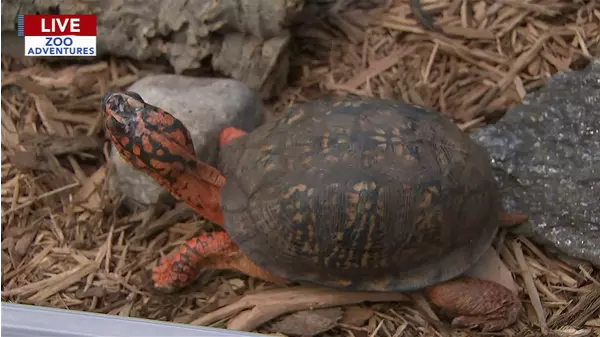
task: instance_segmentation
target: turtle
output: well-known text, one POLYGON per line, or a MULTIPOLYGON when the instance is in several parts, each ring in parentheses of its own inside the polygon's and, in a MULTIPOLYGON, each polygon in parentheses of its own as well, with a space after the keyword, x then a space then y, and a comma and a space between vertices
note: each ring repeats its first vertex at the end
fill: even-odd
POLYGON ((488 153, 447 117, 424 107, 400 101, 350 95, 341 97, 331 96, 294 105, 279 117, 268 121, 249 132, 226 126, 219 133, 219 154, 215 167, 197 159, 189 132, 182 122, 166 111, 146 103, 137 92, 107 92, 101 102, 105 115, 104 127, 107 136, 125 161, 151 177, 177 199, 186 203, 200 215, 224 229, 204 233, 186 242, 170 257, 163 257, 160 264, 154 268, 152 278, 156 289, 171 292, 189 286, 203 270, 236 270, 246 275, 284 286, 294 284, 360 292, 390 293, 423 290, 431 302, 444 311, 456 314, 451 324, 456 327, 479 327, 486 331, 500 330, 515 322, 523 308, 517 293, 496 282, 464 276, 490 246, 500 226, 517 224, 525 220, 528 215, 504 212, 488 153))

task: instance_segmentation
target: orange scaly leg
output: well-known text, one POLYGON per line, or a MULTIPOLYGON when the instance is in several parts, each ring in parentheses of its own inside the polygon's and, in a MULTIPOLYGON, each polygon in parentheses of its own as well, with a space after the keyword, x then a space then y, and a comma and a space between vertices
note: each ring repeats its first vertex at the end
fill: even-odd
POLYGON ((170 292, 186 286, 195 280, 201 271, 210 269, 215 270, 231 269, 239 271, 247 275, 278 284, 287 284, 284 280, 272 275, 256 265, 243 253, 239 249, 226 232, 217 232, 205 233, 189 240, 178 248, 177 252, 171 258, 163 258, 160 265, 154 268, 152 277, 155 288, 166 292, 170 292))
MULTIPOLYGON (((240 251, 238 247, 224 231, 214 233, 205 233, 189 240, 178 248, 177 252, 171 258, 163 258, 158 266, 153 269, 152 277, 155 288, 167 292, 171 292, 187 286, 196 279, 202 270, 211 269, 230 269, 237 270, 247 275, 280 284, 284 281, 263 270, 250 261, 248 257, 240 251)), ((222 130, 219 136, 219 145, 222 146, 246 133, 242 130, 230 127, 222 130)), ((186 183, 189 184, 185 190, 194 191, 201 191, 195 185, 203 182, 195 179, 185 179, 186 183)), ((219 206, 218 212, 211 216, 210 220, 218 219, 217 225, 223 226, 223 216, 219 206)), ((220 192, 211 194, 201 194, 196 197, 205 197, 209 195, 220 196, 220 192)), ((198 212, 206 217, 208 210, 204 209, 198 212)), ((195 195, 188 195, 191 201, 195 195)), ((219 204, 218 199, 214 203, 219 204)))

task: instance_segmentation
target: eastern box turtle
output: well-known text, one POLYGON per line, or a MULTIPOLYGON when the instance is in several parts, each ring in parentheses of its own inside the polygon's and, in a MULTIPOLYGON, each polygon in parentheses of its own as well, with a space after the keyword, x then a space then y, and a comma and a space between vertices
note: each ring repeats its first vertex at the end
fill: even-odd
POLYGON ((356 291, 399 292, 423 289, 434 304, 458 315, 453 322, 455 326, 480 326, 487 330, 502 329, 515 321, 522 307, 517 295, 498 283, 462 276, 490 246, 501 223, 514 222, 516 218, 502 211, 500 198, 487 153, 446 117, 417 106, 383 99, 352 97, 319 100, 292 107, 281 118, 266 123, 250 133, 227 127, 221 133, 218 169, 198 161, 186 127, 168 112, 145 103, 137 93, 108 93, 102 100, 107 135, 125 160, 154 179, 178 199, 185 202, 205 218, 223 227, 225 231, 206 233, 189 241, 171 258, 166 258, 153 271, 154 286, 160 289, 176 289, 191 283, 203 269, 234 269, 254 277, 281 284, 290 282, 356 291))

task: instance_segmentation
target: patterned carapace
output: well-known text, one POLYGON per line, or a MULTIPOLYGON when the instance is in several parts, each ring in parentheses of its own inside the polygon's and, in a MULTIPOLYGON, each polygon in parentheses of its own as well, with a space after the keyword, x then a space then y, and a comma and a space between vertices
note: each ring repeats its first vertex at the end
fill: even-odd
POLYGON ((347 97, 342 99, 314 101, 293 107, 281 118, 267 123, 250 133, 223 146, 220 152, 218 169, 227 179, 221 198, 225 230, 253 262, 280 277, 297 282, 364 291, 405 291, 418 289, 448 280, 465 272, 490 245, 497 230, 501 210, 499 196, 487 154, 447 118, 419 107, 398 102, 360 97, 347 97))
POLYGON ((501 212, 500 199, 486 152, 445 117, 417 106, 386 100, 353 96, 315 101, 292 107, 283 117, 266 123, 250 133, 228 128, 221 132, 218 170, 196 159, 188 131, 179 121, 165 111, 147 104, 136 94, 110 93, 103 100, 103 109, 107 112, 106 129, 117 149, 131 165, 147 173, 176 197, 192 206, 198 213, 224 228, 225 232, 207 233, 190 240, 154 270, 153 278, 156 287, 167 289, 179 288, 190 283, 202 269, 235 269, 252 276, 283 284, 293 282, 362 291, 405 291, 426 288, 430 299, 440 307, 462 314, 454 320, 459 325, 477 324, 495 331, 513 323, 521 309, 518 297, 497 283, 460 277, 490 246, 501 220, 511 219, 501 212))

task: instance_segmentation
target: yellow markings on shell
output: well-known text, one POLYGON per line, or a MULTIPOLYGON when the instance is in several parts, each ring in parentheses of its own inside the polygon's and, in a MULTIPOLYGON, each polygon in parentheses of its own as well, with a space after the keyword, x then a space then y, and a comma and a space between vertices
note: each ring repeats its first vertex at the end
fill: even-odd
POLYGON ((372 136, 371 138, 379 142, 386 142, 387 140, 387 138, 383 136, 372 136))
POLYGON ((359 210, 359 206, 360 196, 358 193, 346 193, 348 205, 345 211, 347 218, 345 228, 349 228, 353 226, 357 216, 359 210))
POLYGON ((327 132, 323 135, 322 139, 321 146, 323 153, 327 153, 329 151, 328 146, 329 148, 329 138, 330 134, 331 133, 327 132))
POLYGON ((335 282, 342 287, 347 287, 351 285, 352 283, 351 281, 344 279, 339 279, 335 282))
POLYGON ((420 207, 424 208, 430 205, 431 203, 432 195, 431 191, 427 190, 423 193, 423 198, 419 204, 420 207))
POLYGON ((378 186, 373 182, 366 182, 362 181, 364 182, 360 182, 354 185, 353 188, 356 192, 359 192, 366 189, 372 190, 376 188, 378 186))
POLYGON ((377 215, 379 215, 381 217, 385 216, 384 215, 385 204, 384 203, 384 198, 382 197, 384 193, 384 189, 383 188, 379 188, 377 192, 378 192, 378 196, 380 196, 377 200, 376 211, 377 209, 377 215))
POLYGON ((298 222, 302 221, 304 217, 303 214, 299 213, 296 213, 292 219, 293 220, 296 222, 298 222))
POLYGON ((431 205, 431 203, 433 195, 438 193, 438 189, 436 187, 432 186, 433 187, 428 187, 423 193, 423 198, 419 205, 421 207, 426 207, 430 205, 431 205))
POLYGON ((390 282, 390 278, 385 278, 381 280, 374 280, 370 282, 371 288, 372 288, 378 291, 382 291, 389 288, 390 282))
POLYGON ((374 230, 375 230, 376 224, 376 220, 375 216, 371 215, 369 219, 363 219, 363 224, 368 223, 368 231, 367 238, 364 249, 366 253, 362 255, 361 264, 362 267, 366 267, 368 264, 368 259, 370 256, 369 252, 372 247, 373 243, 372 239, 374 230))
POLYGON ((304 164, 310 164, 312 161, 312 157, 308 156, 309 157, 305 157, 301 159, 301 163, 304 164))
POLYGON ((298 109, 297 111, 288 118, 287 123, 288 125, 293 123, 299 119, 304 115, 304 110, 298 109))
MULTIPOLYGON (((331 254, 329 255, 331 256, 326 257, 324 262, 326 266, 331 266, 331 261, 333 257, 334 256, 338 253, 340 248, 339 247, 338 245, 335 245, 331 254)), ((337 262, 336 265, 337 267, 337 262)))
POLYGON ((262 146, 260 149, 261 152, 264 152, 272 150, 274 146, 272 144, 269 144, 262 146))
POLYGON ((301 241, 302 239, 303 232, 300 230, 296 230, 295 235, 295 241, 301 241))
POLYGON ((368 265, 369 257, 369 253, 363 253, 361 259, 361 267, 367 267, 368 265))
POLYGON ((382 129, 377 128, 378 129, 373 130, 377 133, 380 134, 386 134, 386 132, 382 129))
POLYGON ((346 193, 346 196, 349 203, 357 203, 359 201, 360 197, 358 193, 346 193))
POLYGON ((297 191, 303 192, 307 190, 307 186, 303 184, 300 184, 296 185, 289 187, 287 193, 280 195, 285 198, 289 198, 291 195, 297 191))
POLYGON ((327 155, 325 158, 325 160, 331 163, 334 163, 338 161, 338 158, 334 156, 330 155, 327 155))
POLYGON ((403 144, 398 144, 394 146, 394 153, 399 156, 403 155, 404 153, 405 148, 403 144))

